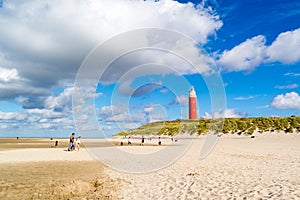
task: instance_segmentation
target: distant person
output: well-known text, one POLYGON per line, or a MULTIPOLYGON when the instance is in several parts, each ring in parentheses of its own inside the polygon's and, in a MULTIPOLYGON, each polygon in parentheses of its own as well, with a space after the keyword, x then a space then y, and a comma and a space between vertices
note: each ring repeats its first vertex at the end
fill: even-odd
POLYGON ((143 145, 145 140, 146 139, 142 136, 141 146, 142 145, 143 145))
POLYGON ((158 141, 158 145, 161 145, 161 140, 159 136, 158 141))
POLYGON ((131 137, 129 137, 128 140, 128 145, 131 145, 131 137))
POLYGON ((55 149, 58 145, 58 141, 56 139, 55 144, 55 149))
POLYGON ((69 151, 73 151, 75 147, 74 142, 75 137, 75 133, 72 133, 69 139, 70 139, 68 150, 69 151))

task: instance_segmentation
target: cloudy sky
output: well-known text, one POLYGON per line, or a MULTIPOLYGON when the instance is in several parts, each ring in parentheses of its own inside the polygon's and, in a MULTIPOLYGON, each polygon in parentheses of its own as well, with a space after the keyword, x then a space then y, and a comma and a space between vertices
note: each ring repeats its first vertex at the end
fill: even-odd
POLYGON ((199 117, 243 117, 300 115, 300 50, 300 2, 296 0, 276 0, 272 1, 260 0, 182 1, 163 0, 159 1, 119 0, 38 0, 34 1, 0 0, 0 137, 65 137, 79 129, 88 131, 95 129, 87 124, 93 112, 101 131, 109 135, 153 121, 187 118, 187 103, 189 87, 194 86, 197 94, 198 112, 199 117), (113 54, 119 49, 135 45, 143 37, 137 32, 136 37, 126 38, 116 44, 117 38, 128 32, 145 28, 157 28, 175 34, 154 33, 150 31, 144 39, 145 45, 158 47, 163 50, 146 48, 121 55, 106 68, 94 87, 87 87, 83 90, 75 87, 76 78, 83 64, 91 53, 108 42, 113 48, 105 49, 105 57, 100 53, 98 59, 101 61, 113 54), (213 83, 206 81, 216 73, 221 75, 220 79, 226 95, 222 100, 226 105, 223 110, 214 110, 211 105, 215 95, 213 83), (79 109, 84 113, 77 117, 75 125, 73 115, 76 109, 71 101, 75 93, 77 102, 93 102, 79 109), (193 41, 192 45, 187 44, 186 37, 193 41), (189 65, 186 60, 192 62, 196 67, 189 65))

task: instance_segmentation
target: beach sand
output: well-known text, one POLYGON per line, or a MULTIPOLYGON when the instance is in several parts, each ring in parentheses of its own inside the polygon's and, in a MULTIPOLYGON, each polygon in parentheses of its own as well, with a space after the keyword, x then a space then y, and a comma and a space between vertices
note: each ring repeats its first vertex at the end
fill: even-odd
POLYGON ((252 139, 248 136, 226 135, 221 136, 213 150, 205 159, 199 160, 200 150, 206 137, 199 137, 184 156, 172 165, 157 172, 142 175, 128 174, 122 173, 110 170, 110 177, 117 178, 121 178, 130 183, 121 189, 121 195, 123 199, 300 199, 300 134, 292 134, 288 135, 283 133, 275 134, 266 133, 262 134, 257 133, 255 138, 252 139))
POLYGON ((53 162, 47 161, 41 162, 4 163, 0 165, 1 176, 0 181, 0 199, 9 199, 13 200, 18 199, 63 199, 61 200, 70 199, 117 199, 117 186, 123 183, 119 181, 110 179, 105 173, 104 166, 95 161, 57 161, 53 162))
POLYGON ((20 139, 12 138, 0 138, 0 151, 5 150, 21 149, 36 148, 55 148, 55 144, 56 141, 58 141, 58 145, 56 147, 59 148, 67 147, 69 143, 69 139, 58 139, 52 138, 52 140, 44 138, 18 138, 20 139))
MULTIPOLYGON (((31 148, 0 151, 0 169, 1 173, 0 184, 0 199, 113 199, 300 199, 300 134, 268 133, 261 134, 255 133, 256 137, 252 139, 248 136, 224 135, 219 138, 215 147, 208 156, 203 159, 199 159, 200 151, 205 138, 204 136, 197 138, 185 154, 174 163, 167 167, 152 173, 140 174, 134 174, 116 171, 96 161, 83 148, 78 152, 67 152, 62 148, 45 148, 41 149, 31 148)), ((149 152, 150 148, 161 148, 163 147, 151 146, 125 146, 121 148, 130 148, 129 152, 142 151, 149 152)))
POLYGON ((0 199, 7 199, 11 200, 20 199, 72 199, 118 199, 118 188, 122 185, 122 181, 117 178, 113 180, 107 175, 105 166, 92 158, 85 148, 81 148, 79 151, 67 152, 68 140, 63 139, 59 139, 59 145, 56 149, 53 146, 55 140, 31 138, 21 139, 14 139, 6 138, 0 140, 1 149, 0 154, 0 199))

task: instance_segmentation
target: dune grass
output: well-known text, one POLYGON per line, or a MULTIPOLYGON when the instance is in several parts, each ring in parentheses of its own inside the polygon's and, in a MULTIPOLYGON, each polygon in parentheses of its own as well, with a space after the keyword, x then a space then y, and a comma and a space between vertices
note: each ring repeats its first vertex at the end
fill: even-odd
POLYGON ((234 134, 243 134, 252 135, 255 130, 262 132, 271 131, 269 132, 280 131, 284 131, 287 133, 300 132, 300 116, 291 116, 282 118, 274 117, 266 118, 268 117, 244 118, 236 118, 214 119, 207 119, 201 118, 197 120, 185 120, 163 121, 146 124, 135 129, 130 130, 118 133, 116 136, 139 135, 164 135, 173 136, 179 133, 189 133, 193 134, 197 133, 199 135, 206 134, 210 131, 227 134, 229 133, 234 134))

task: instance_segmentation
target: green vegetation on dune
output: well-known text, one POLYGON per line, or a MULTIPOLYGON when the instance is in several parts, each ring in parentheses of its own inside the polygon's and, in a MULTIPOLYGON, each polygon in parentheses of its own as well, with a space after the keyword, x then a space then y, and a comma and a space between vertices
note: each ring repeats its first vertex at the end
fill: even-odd
POLYGON ((116 134, 116 136, 137 135, 166 135, 173 136, 179 133, 188 133, 192 134, 196 133, 199 135, 208 133, 210 130, 217 133, 232 134, 245 134, 249 135, 253 134, 255 130, 257 130, 262 133, 268 131, 274 132, 275 131, 284 131, 287 133, 300 132, 300 117, 296 116, 290 116, 292 117, 276 118, 268 118, 264 117, 250 118, 237 118, 215 119, 207 119, 201 118, 198 120, 179 120, 169 121, 155 122, 143 125, 141 127, 116 134))

